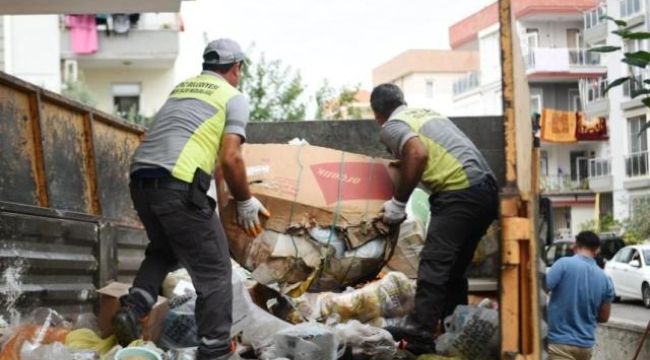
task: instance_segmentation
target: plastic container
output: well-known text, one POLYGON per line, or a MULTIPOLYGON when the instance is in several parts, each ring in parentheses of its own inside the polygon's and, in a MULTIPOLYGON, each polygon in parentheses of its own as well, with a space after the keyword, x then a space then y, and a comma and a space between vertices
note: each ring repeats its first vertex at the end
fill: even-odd
POLYGON ((115 356, 115 360, 162 360, 161 356, 155 352, 147 348, 141 347, 127 347, 119 350, 115 356))

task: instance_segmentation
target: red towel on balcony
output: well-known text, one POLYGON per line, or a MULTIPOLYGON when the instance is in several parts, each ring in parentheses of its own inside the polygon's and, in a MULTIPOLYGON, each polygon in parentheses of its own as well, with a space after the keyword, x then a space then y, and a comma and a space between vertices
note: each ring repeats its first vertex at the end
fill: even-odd
POLYGON ((548 109, 543 109, 541 117, 541 140, 546 142, 557 143, 574 143, 577 141, 576 136, 577 118, 575 112, 563 111, 548 109))
POLYGON ((98 49, 98 36, 95 15, 67 15, 65 19, 66 26, 70 28, 70 40, 73 53, 78 54, 90 54, 95 53, 98 49))
POLYGON ((577 118, 578 124, 576 130, 576 137, 578 141, 596 141, 607 140, 608 138, 607 124, 606 119, 601 117, 597 118, 591 118, 587 120, 581 113, 578 113, 577 118))

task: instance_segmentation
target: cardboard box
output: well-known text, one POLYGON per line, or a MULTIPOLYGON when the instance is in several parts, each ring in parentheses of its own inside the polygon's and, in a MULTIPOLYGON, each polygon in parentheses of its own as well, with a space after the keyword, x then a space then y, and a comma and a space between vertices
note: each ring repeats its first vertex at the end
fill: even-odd
MULTIPOLYGON (((348 250, 357 249, 371 240, 387 234, 389 229, 380 221, 379 216, 383 203, 392 197, 397 171, 388 166, 388 161, 326 148, 304 145, 267 144, 263 145, 247 144, 242 149, 251 191, 267 208, 272 214, 271 218, 261 220, 265 230, 311 240, 307 230, 313 227, 336 227, 348 250)), ((334 259, 318 250, 308 251, 309 245, 304 243, 294 258, 276 248, 277 240, 260 237, 256 239, 247 235, 235 222, 236 206, 222 178, 218 172, 219 199, 222 221, 233 257, 239 264, 251 271, 259 267, 267 267, 264 272, 288 281, 305 280, 314 266, 321 266, 320 260, 327 256, 328 262, 323 265, 336 280, 334 287, 344 284, 353 284, 356 280, 377 274, 386 259, 375 260, 342 258, 334 259), (304 260, 303 264, 294 266, 296 256, 304 260), (348 274, 342 279, 339 273, 348 274)), ((396 234, 390 233, 393 239, 387 242, 390 247, 396 240, 396 234)), ((386 254, 392 253, 392 249, 387 249, 386 254)))
MULTIPOLYGON (((120 309, 119 297, 126 295, 132 285, 118 282, 113 282, 103 288, 98 290, 99 296, 99 312, 97 320, 100 333, 104 339, 114 333, 112 322, 113 315, 120 309)), ((159 296, 151 311, 147 320, 143 325, 142 332, 142 336, 144 340, 156 341, 160 339, 162 332, 162 324, 169 310, 169 305, 166 298, 159 296)))

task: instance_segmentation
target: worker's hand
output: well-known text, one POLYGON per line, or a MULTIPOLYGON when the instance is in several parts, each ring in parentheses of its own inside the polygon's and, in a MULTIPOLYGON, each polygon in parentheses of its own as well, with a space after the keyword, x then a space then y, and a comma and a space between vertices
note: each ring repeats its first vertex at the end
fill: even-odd
POLYGON ((383 208, 383 222, 389 225, 396 225, 401 223, 405 220, 407 216, 406 211, 406 203, 401 202, 397 200, 393 197, 392 199, 384 203, 383 208))
POLYGON ((256 197, 251 197, 250 199, 243 201, 237 201, 237 205, 238 223, 246 232, 249 236, 257 236, 263 231, 259 218, 259 213, 269 218, 271 214, 256 197))
POLYGON ((392 167, 394 167, 399 168, 401 165, 401 160, 392 160, 389 162, 389 166, 392 167))

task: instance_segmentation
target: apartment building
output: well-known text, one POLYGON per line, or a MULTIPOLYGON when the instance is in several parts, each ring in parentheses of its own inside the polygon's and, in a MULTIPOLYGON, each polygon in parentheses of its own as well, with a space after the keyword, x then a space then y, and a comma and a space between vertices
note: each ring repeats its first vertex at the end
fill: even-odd
MULTIPOLYGON (((587 52, 587 47, 595 42, 587 41, 584 27, 585 11, 595 8, 599 2, 591 0, 513 0, 512 4, 531 96, 530 101, 531 113, 541 114, 555 112, 582 114, 584 102, 580 90, 580 83, 595 82, 607 73, 607 64, 600 54, 587 52)), ((590 165, 595 170, 602 164, 596 159, 607 158, 610 153, 608 134, 601 135, 589 141, 576 137, 568 141, 557 142, 551 139, 542 142, 540 170, 542 191, 554 201, 554 230, 562 236, 576 234, 582 224, 593 219, 597 202, 600 212, 612 212, 612 197, 601 196, 589 185, 590 165)), ((453 99, 454 113, 466 115, 499 115, 502 111, 498 10, 496 2, 451 26, 449 30, 450 45, 453 50, 478 51, 480 68, 455 80, 453 99)), ((550 127, 555 119, 541 122, 550 127)), ((591 114, 603 116, 603 112, 591 114)))
POLYGON ((72 83, 83 81, 96 107, 106 112, 123 116, 151 117, 162 105, 175 82, 174 63, 179 54, 179 33, 183 25, 178 14, 181 0, 146 1, 136 3, 120 0, 109 3, 90 0, 81 4, 63 0, 36 7, 31 4, 12 3, 0 10, 0 14, 17 14, 13 15, 0 15, 0 70, 56 92, 60 92, 72 83), (84 15, 85 23, 79 23, 80 16, 52 15, 61 13, 72 8, 82 14, 98 14, 94 15, 84 15))
MULTIPOLYGON (((648 132, 639 135, 639 130, 647 123, 649 111, 641 102, 641 98, 631 99, 631 94, 638 86, 629 82, 625 86, 612 89, 605 95, 603 91, 609 79, 616 79, 623 76, 633 76, 641 83, 650 77, 647 69, 630 69, 619 61, 623 56, 619 53, 612 53, 607 56, 607 72, 600 78, 585 82, 582 91, 586 101, 585 112, 608 117, 610 133, 609 151, 596 158, 590 160, 590 169, 589 181, 593 189, 612 199, 615 218, 622 220, 629 218, 634 212, 634 208, 641 201, 650 200, 650 173, 648 149, 648 132)), ((633 40, 624 42, 616 35, 611 33, 618 27, 613 23, 600 18, 605 14, 626 21, 628 29, 634 31, 648 31, 650 25, 648 21, 650 14, 647 0, 609 0, 600 2, 584 13, 584 29, 585 41, 590 47, 604 44, 622 46, 625 53, 649 49, 647 40, 633 40)))
POLYGON ((425 50, 412 49, 404 52, 391 59, 385 63, 373 69, 373 86, 385 83, 392 83, 398 85, 403 90, 406 100, 410 106, 426 108, 430 108, 447 115, 457 115, 452 106, 452 101, 454 85, 454 80, 467 73, 476 71, 479 67, 479 54, 475 51, 425 50))

